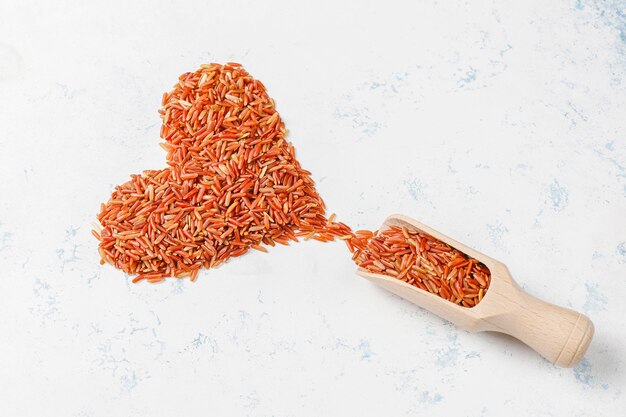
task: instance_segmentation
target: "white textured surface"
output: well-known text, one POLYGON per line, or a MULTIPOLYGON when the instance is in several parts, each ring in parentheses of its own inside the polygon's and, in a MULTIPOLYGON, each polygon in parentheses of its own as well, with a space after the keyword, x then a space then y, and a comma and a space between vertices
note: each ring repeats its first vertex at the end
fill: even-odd
POLYGON ((617 416, 626 408, 626 325, 626 5, 623 1, 505 2, 425 2, 409 7, 399 2, 294 3, 185 1, 175 7, 164 2, 0 2, 0 416, 186 416, 225 415, 258 416, 388 415, 467 416, 617 416), (89 225, 115 185, 144 169, 164 167, 164 155, 158 144, 160 98, 181 73, 206 62, 241 61, 276 100, 304 167, 311 170, 331 211, 353 226, 373 228, 393 211, 408 214, 508 264, 516 280, 530 292, 588 314, 596 324, 596 336, 587 356, 576 369, 557 369, 520 343, 498 335, 466 333, 356 277, 344 245, 306 242, 251 255, 200 275, 198 282, 170 281, 162 285, 129 285, 127 276, 109 266, 101 267, 89 225))

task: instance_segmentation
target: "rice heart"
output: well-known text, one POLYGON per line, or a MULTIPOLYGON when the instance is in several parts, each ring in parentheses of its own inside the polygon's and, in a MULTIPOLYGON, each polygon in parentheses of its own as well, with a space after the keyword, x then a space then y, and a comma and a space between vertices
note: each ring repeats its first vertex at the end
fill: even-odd
POLYGON ((166 142, 161 145, 167 152, 166 161, 169 167, 161 170, 148 170, 116 188, 108 202, 102 205, 98 218, 103 230, 93 233, 100 241, 99 250, 103 263, 108 262, 128 273, 139 275, 132 281, 147 280, 155 283, 169 276, 195 278, 202 267, 212 268, 232 257, 240 256, 252 248, 265 251, 262 245, 287 244, 301 236, 327 242, 338 236, 346 238, 354 236, 348 226, 328 220, 325 215, 325 205, 315 188, 309 172, 301 168, 292 145, 285 140, 286 129, 262 83, 249 75, 238 63, 202 65, 199 70, 181 75, 173 90, 164 94, 160 113, 162 120, 161 136, 166 142))

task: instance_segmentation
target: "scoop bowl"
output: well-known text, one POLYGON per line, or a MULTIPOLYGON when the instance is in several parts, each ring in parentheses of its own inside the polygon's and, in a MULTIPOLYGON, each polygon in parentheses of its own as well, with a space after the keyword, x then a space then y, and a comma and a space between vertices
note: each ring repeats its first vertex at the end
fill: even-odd
POLYGON ((527 293, 515 282, 504 264, 442 234, 418 221, 402 215, 392 215, 386 219, 380 230, 395 226, 420 230, 483 263, 491 271, 491 281, 489 287, 482 300, 476 305, 470 308, 461 306, 390 276, 374 273, 360 267, 356 270, 358 275, 371 281, 381 287, 453 323, 459 327, 470 332, 493 331, 508 334, 525 343, 549 361, 560 367, 573 367, 582 359, 593 337, 594 327, 590 319, 581 313, 543 301, 527 293))

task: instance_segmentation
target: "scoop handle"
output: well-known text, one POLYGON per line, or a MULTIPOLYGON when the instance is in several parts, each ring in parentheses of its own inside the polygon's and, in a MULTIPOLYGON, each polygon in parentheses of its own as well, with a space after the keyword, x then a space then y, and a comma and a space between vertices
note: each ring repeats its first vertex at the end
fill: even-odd
POLYGON ((520 340, 532 348, 545 358, 556 365, 563 367, 573 367, 582 359, 592 339, 594 332, 594 326, 590 319, 581 313, 543 301, 519 289, 514 300, 510 300, 505 313, 488 318, 488 322, 494 326, 493 330, 508 334, 520 340))

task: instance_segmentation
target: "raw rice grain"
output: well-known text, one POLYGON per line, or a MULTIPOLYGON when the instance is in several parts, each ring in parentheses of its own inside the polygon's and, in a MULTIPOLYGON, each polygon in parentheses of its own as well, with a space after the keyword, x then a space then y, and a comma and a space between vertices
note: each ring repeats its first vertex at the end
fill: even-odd
POLYGON ((162 119, 161 136, 165 141, 167 168, 159 170, 148 170, 117 187, 108 202, 102 205, 98 218, 102 229, 93 234, 100 241, 99 250, 103 260, 128 273, 138 275, 133 281, 158 282, 168 276, 196 278, 199 269, 216 267, 231 258, 243 255, 251 248, 265 251, 264 245, 287 244, 301 237, 326 242, 352 233, 347 225, 326 218, 324 202, 317 192, 309 172, 303 169, 296 158, 294 147, 285 139, 286 128, 263 84, 252 77, 237 63, 202 65, 199 70, 181 75, 173 90, 164 94, 160 114, 162 119))
POLYGON ((358 231, 351 240, 347 240, 354 248, 353 258, 358 266, 371 272, 390 276, 437 295, 449 301, 464 307, 472 307, 480 302, 489 288, 490 280, 490 271, 485 265, 450 246, 421 231, 397 226, 392 226, 375 234, 370 232, 358 231))

